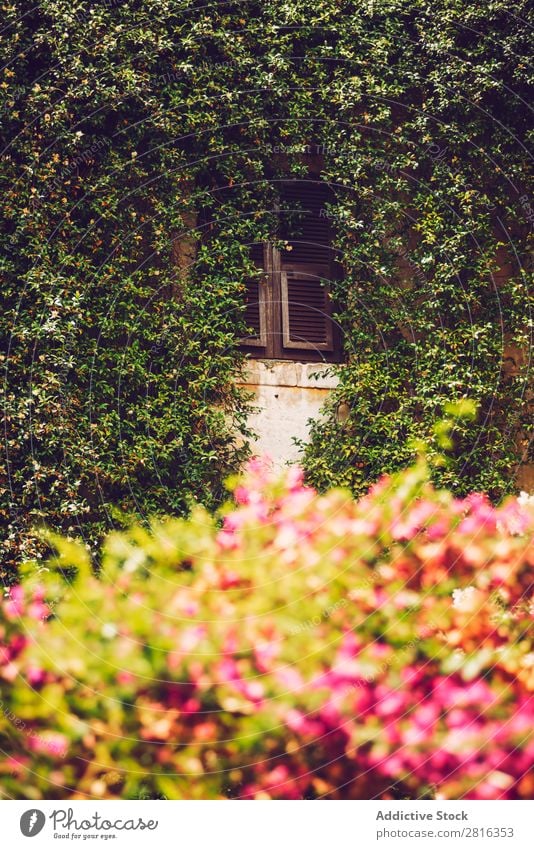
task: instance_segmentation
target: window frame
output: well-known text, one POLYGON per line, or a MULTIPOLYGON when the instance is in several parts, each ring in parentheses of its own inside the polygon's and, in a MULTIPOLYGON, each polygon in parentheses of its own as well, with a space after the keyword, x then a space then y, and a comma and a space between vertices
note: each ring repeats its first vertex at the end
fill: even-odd
POLYGON ((330 319, 326 324, 327 339, 324 343, 300 342, 290 339, 289 322, 289 301, 287 289, 288 275, 297 274, 309 275, 324 280, 334 280, 338 265, 331 260, 327 263, 293 263, 282 258, 282 252, 269 241, 263 244, 263 265, 258 267, 258 292, 260 323, 260 330, 258 338, 248 337, 240 339, 240 348, 254 359, 284 360, 310 362, 343 362, 343 356, 340 332, 332 317, 334 308, 334 304, 330 297, 330 286, 324 283, 326 313, 330 319))

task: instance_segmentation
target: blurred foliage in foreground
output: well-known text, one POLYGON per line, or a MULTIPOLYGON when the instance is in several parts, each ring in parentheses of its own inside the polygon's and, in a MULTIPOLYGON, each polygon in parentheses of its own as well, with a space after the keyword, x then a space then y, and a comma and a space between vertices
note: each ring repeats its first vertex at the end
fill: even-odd
POLYGON ((39 574, 35 570, 7 592, 0 609, 0 749, 0 790, 5 798, 398 798, 532 798, 534 791, 534 670, 532 589, 534 505, 527 495, 496 508, 477 493, 460 500, 431 486, 423 459, 411 469, 381 481, 359 502, 340 489, 321 495, 303 485, 301 471, 294 468, 277 479, 260 460, 250 463, 246 476, 233 482, 234 502, 225 509, 222 523, 199 507, 188 519, 171 519, 109 535, 104 545, 100 577, 93 575, 87 550, 80 543, 53 537, 57 554, 39 574))

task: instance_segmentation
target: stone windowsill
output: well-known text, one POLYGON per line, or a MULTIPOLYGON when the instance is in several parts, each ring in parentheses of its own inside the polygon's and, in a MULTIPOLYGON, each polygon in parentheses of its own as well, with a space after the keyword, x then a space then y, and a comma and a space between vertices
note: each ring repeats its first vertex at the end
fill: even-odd
POLYGON ((334 389, 338 384, 338 378, 332 374, 326 375, 322 373, 330 366, 317 363, 295 362, 293 361, 256 359, 250 361, 247 365, 244 385, 255 385, 297 387, 315 389, 334 389))

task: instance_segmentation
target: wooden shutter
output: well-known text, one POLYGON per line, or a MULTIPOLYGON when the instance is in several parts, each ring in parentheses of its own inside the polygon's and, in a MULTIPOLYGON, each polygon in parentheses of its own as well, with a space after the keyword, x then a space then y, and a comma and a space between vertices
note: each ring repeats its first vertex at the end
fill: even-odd
POLYGON ((245 281, 245 291, 244 295, 245 305, 245 313, 244 318, 250 333, 240 340, 242 345, 256 347, 266 347, 266 314, 265 291, 263 260, 263 244, 255 244, 251 246, 250 253, 252 259, 258 267, 258 274, 245 281))
POLYGON ((332 352, 334 348, 334 330, 331 315, 330 300, 328 296, 328 278, 314 270, 284 271, 281 275, 282 315, 283 345, 284 349, 299 349, 332 352))
POLYGON ((316 180, 283 181, 281 188, 282 209, 281 214, 281 237, 289 243, 287 249, 282 250, 282 263, 299 264, 316 264, 320 266, 330 265, 331 257, 331 228, 325 205, 331 200, 331 193, 328 185, 316 180))
POLYGON ((285 350, 296 352, 298 350, 330 353, 334 352, 334 329, 331 316, 331 304, 328 295, 328 285, 331 274, 331 229, 326 207, 332 195, 327 184, 316 180, 284 181, 281 188, 282 207, 281 220, 281 235, 288 243, 288 248, 281 251, 282 344, 285 350))

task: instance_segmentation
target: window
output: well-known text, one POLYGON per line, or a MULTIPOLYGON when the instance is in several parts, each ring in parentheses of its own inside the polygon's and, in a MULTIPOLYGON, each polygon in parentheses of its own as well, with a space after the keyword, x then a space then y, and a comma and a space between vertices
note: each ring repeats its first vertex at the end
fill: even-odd
POLYGON ((242 340, 243 349, 258 358, 303 360, 310 361, 338 361, 342 358, 339 333, 333 319, 329 285, 336 270, 331 247, 331 229, 325 206, 331 198, 328 185, 317 180, 288 180, 281 184, 281 209, 279 215, 279 230, 286 247, 279 249, 270 244, 256 244, 251 247, 252 258, 259 271, 246 285, 246 305, 245 318, 251 334, 242 340))

